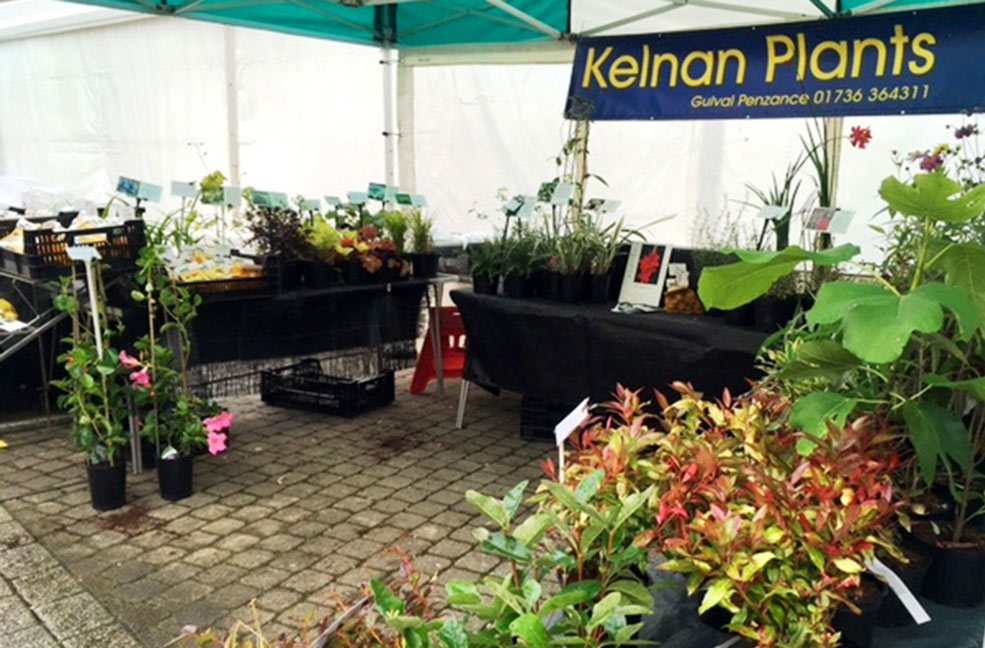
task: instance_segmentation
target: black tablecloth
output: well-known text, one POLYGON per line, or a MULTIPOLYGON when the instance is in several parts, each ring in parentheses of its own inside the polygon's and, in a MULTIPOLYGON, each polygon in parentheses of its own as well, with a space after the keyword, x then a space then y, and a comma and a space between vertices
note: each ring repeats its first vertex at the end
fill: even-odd
POLYGON ((239 296, 206 296, 192 325, 193 364, 238 360, 253 360, 296 356, 363 347, 371 347, 392 342, 416 340, 421 301, 427 285, 427 280, 409 280, 397 283, 239 296))
POLYGON ((467 332, 466 380, 560 403, 576 403, 587 395, 597 400, 609 397, 618 382, 629 388, 657 388, 666 392, 668 383, 680 379, 715 397, 726 387, 739 394, 747 389, 747 379, 758 376, 753 360, 766 335, 756 331, 726 325, 721 319, 707 316, 670 315, 663 313, 637 314, 612 313, 610 305, 573 305, 529 299, 516 299, 476 294, 469 291, 454 291, 450 294, 460 310, 467 332))

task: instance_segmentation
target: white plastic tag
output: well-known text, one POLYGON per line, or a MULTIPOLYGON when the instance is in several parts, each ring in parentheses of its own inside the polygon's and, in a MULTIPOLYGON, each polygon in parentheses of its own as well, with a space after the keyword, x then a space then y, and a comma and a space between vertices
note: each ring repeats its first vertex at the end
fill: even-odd
POLYGON ((570 435, 589 418, 589 409, 588 411, 589 398, 586 397, 561 421, 556 425, 554 429, 556 441, 556 445, 561 446, 570 435))
POLYGON ((932 619, 923 607, 899 576, 877 558, 873 558, 865 564, 869 571, 886 582, 914 620, 919 626, 928 622, 932 619))

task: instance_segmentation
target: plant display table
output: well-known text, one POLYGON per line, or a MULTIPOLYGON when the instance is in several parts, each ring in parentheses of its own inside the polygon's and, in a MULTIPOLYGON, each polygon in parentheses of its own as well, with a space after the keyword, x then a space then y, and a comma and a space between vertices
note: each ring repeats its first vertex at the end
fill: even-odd
POLYGON ((618 382, 632 389, 664 386, 673 380, 685 380, 714 397, 727 387, 736 394, 746 391, 746 379, 758 376, 753 360, 766 334, 727 325, 720 317, 614 313, 605 305, 575 305, 535 300, 509 299, 454 290, 450 295, 460 311, 467 330, 467 360, 464 374, 465 380, 560 403, 576 403, 587 395, 595 399, 607 399, 618 382))

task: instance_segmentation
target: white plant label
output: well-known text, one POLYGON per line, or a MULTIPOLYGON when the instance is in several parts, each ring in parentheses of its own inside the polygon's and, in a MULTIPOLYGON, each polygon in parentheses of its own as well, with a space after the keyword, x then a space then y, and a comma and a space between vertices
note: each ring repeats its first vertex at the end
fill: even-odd
POLYGON ((300 205, 301 211, 320 211, 321 207, 321 201, 318 199, 306 199, 301 201, 300 205))
POLYGON ((27 324, 19 320, 15 320, 11 321, 6 321, 0 322, 0 329, 8 333, 15 333, 21 330, 28 328, 27 324))
POLYGON ((874 556, 871 561, 866 562, 866 567, 870 572, 884 580, 910 614, 914 621, 919 625, 929 622, 931 618, 924 608, 896 573, 874 556))
POLYGON ((416 194, 412 194, 411 197, 412 205, 416 207, 424 207, 428 206, 427 200, 424 195, 416 194))
POLYGON ((159 202, 161 198, 163 190, 161 186, 145 182, 140 182, 136 198, 150 202, 159 202))
POLYGON ((575 187, 572 183, 559 182, 555 187, 549 202, 553 205, 560 206, 567 205, 574 195, 575 187))
POLYGON ((756 215, 757 218, 768 220, 779 220, 785 217, 790 211, 790 207, 786 206, 764 205, 756 215))
POLYGON ((241 206, 242 200, 242 191, 240 187, 230 186, 222 186, 223 202, 227 207, 237 207, 241 206))
POLYGON ((339 197, 335 196, 325 196, 324 198, 326 204, 332 207, 341 207, 342 203, 339 197))
POLYGON ((589 398, 586 397, 563 419, 554 428, 556 443, 558 446, 562 446, 568 437, 589 418, 589 398))
POLYGON ((197 196, 197 188, 195 182, 171 181, 171 195, 182 198, 193 199, 197 196))

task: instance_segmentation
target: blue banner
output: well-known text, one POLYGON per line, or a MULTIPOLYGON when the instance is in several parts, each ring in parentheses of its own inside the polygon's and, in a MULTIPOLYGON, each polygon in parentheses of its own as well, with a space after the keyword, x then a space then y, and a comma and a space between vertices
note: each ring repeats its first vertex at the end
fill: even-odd
POLYGON ((580 39, 577 47, 565 113, 568 118, 603 120, 705 119, 761 118, 928 113, 953 113, 985 107, 985 4, 959 7, 752 27, 580 39))

